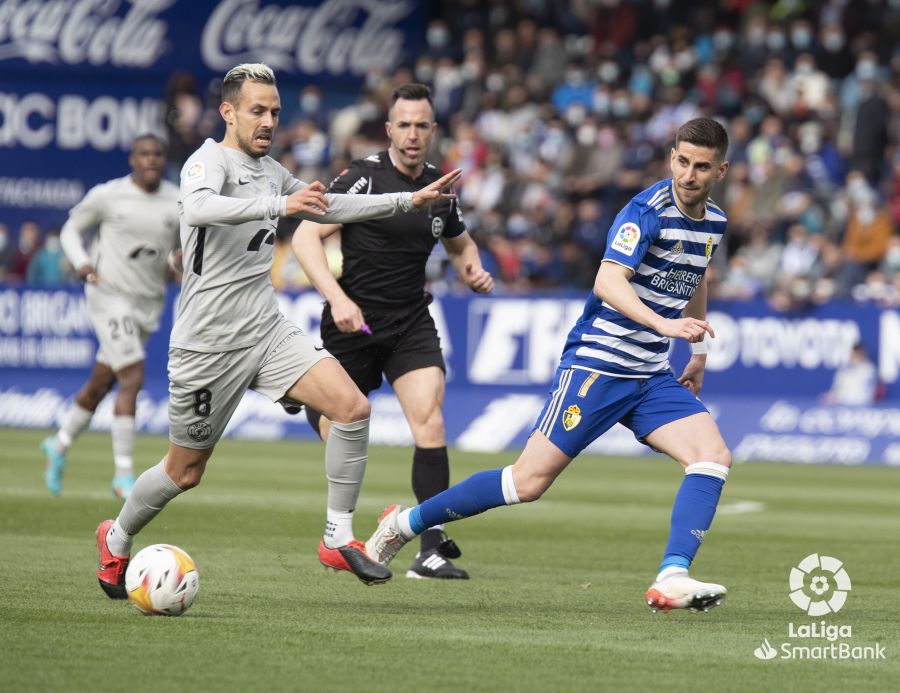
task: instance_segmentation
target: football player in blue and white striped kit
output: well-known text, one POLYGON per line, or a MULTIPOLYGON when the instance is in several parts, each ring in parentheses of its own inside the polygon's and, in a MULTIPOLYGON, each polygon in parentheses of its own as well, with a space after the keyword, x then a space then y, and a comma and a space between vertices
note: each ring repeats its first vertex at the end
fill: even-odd
POLYGON ((701 582, 689 576, 687 572, 712 522, 732 457, 711 415, 696 396, 702 385, 707 352, 704 336, 716 336, 706 317, 707 291, 704 274, 724 235, 727 220, 723 211, 708 198, 714 184, 726 176, 728 139, 725 129, 711 118, 696 118, 679 127, 670 161, 672 176, 635 196, 620 212, 609 231, 607 248, 584 312, 568 336, 550 394, 522 454, 511 467, 480 472, 411 509, 396 505, 387 508, 366 547, 369 556, 387 564, 407 541, 429 527, 481 513, 489 508, 537 500, 579 452, 617 423, 627 426, 641 442, 674 458, 686 471, 672 510, 669 539, 656 579, 646 593, 646 602, 653 611, 679 609, 706 610, 721 603, 727 594, 723 585, 701 582), (690 341, 693 354, 680 377, 674 376, 667 358, 671 338, 690 341))

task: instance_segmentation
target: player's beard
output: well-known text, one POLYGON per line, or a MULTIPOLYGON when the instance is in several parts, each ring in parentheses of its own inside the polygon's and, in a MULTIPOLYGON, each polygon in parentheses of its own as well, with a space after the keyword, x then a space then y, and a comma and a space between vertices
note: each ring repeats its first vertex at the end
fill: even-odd
POLYGON ((684 189, 683 187, 676 185, 676 193, 683 206, 692 207, 699 204, 708 197, 709 191, 702 186, 692 189, 684 189))
POLYGON ((255 139, 260 133, 256 132, 249 140, 245 138, 237 132, 237 144, 244 153, 253 158, 260 158, 267 155, 271 148, 274 137, 274 132, 270 133, 269 145, 264 150, 260 151, 253 143, 255 139))

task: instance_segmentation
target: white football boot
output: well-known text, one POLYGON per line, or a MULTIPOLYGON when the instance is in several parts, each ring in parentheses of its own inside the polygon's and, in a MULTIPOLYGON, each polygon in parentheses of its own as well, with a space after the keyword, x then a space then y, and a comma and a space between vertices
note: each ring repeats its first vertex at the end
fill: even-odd
POLYGON ((366 552, 370 558, 384 565, 388 565, 400 550, 409 540, 402 535, 398 523, 398 515, 402 511, 407 509, 403 506, 395 504, 387 507, 380 517, 377 529, 365 544, 366 552))
POLYGON ((685 571, 673 573, 652 584, 645 594, 645 601, 653 612, 662 611, 666 612, 675 609, 688 609, 693 612, 706 611, 720 604, 725 600, 727 591, 725 587, 719 584, 702 582, 692 578, 685 571))

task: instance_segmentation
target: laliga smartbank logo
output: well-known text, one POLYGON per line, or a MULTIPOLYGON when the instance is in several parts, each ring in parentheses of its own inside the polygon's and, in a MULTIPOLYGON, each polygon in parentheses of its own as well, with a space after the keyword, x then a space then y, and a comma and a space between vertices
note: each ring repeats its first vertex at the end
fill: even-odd
POLYGON ((811 554, 805 558, 795 567, 791 569, 789 579, 791 601, 812 616, 822 616, 832 613, 837 613, 844 605, 851 587, 851 581, 840 560, 829 556, 822 556, 811 554))
MULTIPOLYGON (((885 659, 885 648, 877 642, 873 645, 854 645, 846 641, 853 637, 852 625, 830 623, 825 620, 807 623, 788 623, 787 632, 788 641, 773 646, 767 638, 763 639, 762 644, 754 649, 754 656, 761 660, 770 660, 778 658, 785 660, 870 660, 885 659)), ((823 616, 836 613, 844 607, 851 588, 850 578, 841 561, 833 557, 810 554, 791 570, 789 575, 790 601, 810 616, 823 616)))

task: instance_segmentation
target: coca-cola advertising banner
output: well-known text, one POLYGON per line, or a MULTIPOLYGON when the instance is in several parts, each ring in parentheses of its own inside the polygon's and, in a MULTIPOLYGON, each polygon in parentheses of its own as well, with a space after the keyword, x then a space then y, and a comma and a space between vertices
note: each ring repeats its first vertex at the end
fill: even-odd
POLYGON ((0 0, 0 68, 5 76, 0 85, 0 221, 15 234, 24 221, 37 221, 44 231, 64 223, 69 209, 94 185, 128 173, 127 154, 134 136, 149 132, 164 135, 165 91, 170 75, 179 70, 193 74, 200 86, 241 62, 264 61, 276 70, 282 92, 285 118, 290 119, 300 85, 314 81, 323 87, 327 104, 338 105, 355 99, 367 72, 380 69, 390 71, 417 54, 423 43, 424 7, 414 0, 327 0, 323 2, 274 0, 0 0))
POLYGON ((0 64, 9 70, 85 75, 114 71, 166 74, 176 69, 219 74, 240 62, 265 61, 283 78, 358 80, 373 69, 391 70, 422 47, 423 4, 412 0, 327 0, 323 2, 274 0, 0 0, 0 64))

